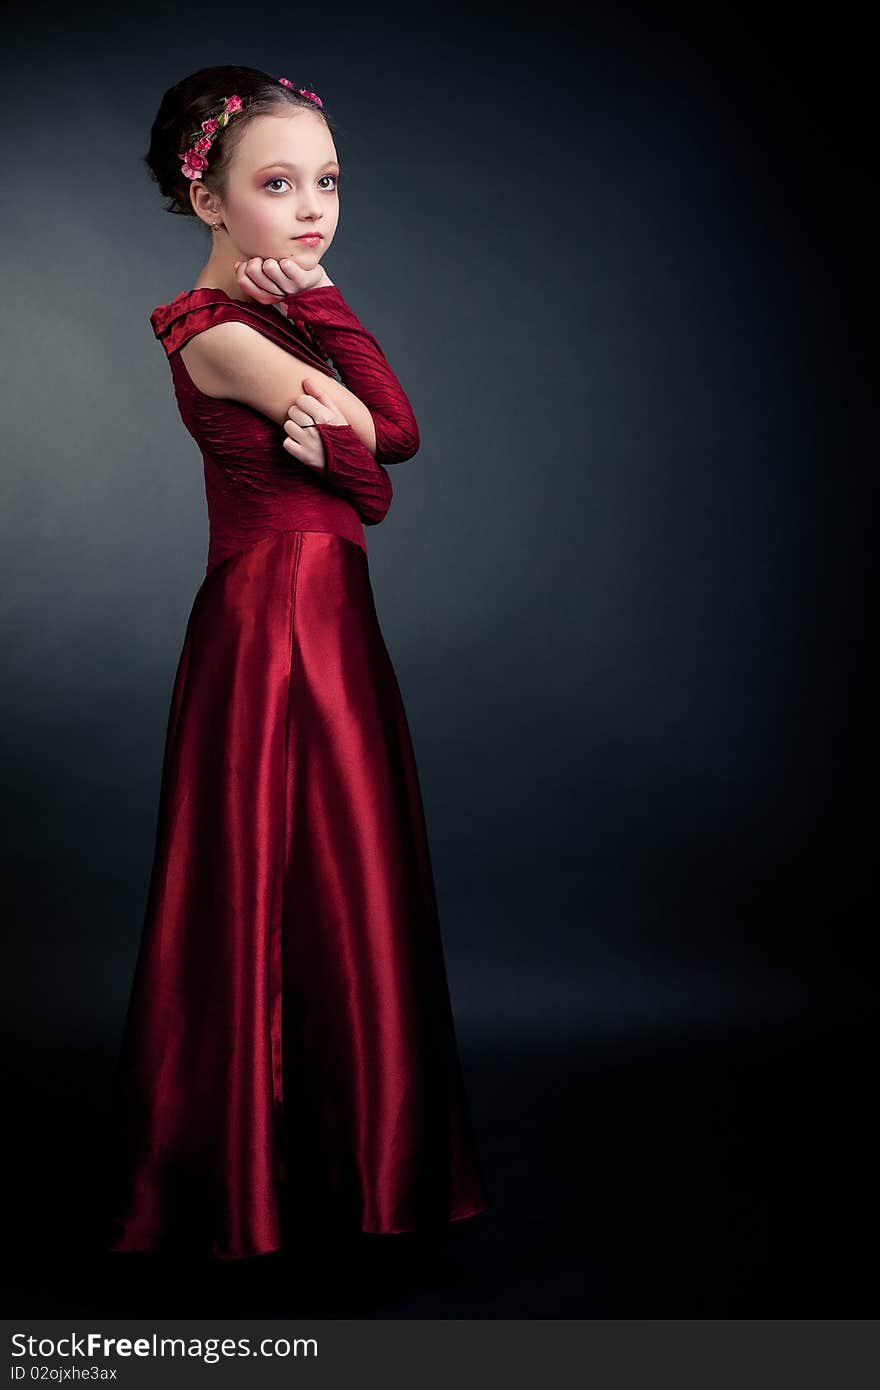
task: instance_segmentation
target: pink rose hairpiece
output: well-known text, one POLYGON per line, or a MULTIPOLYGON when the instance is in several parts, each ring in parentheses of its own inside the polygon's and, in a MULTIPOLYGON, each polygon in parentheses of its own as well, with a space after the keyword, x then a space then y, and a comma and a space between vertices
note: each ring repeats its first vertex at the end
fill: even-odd
POLYGON ((276 80, 311 101, 319 107, 323 106, 322 100, 318 94, 305 88, 297 87, 286 77, 281 77, 276 80))
POLYGON ((201 178, 208 164, 207 155, 219 132, 226 126, 233 115, 242 108, 243 104, 239 96, 233 95, 225 99, 223 108, 218 116, 209 118, 201 123, 202 136, 181 157, 183 174, 191 180, 201 178))
MULTIPOLYGON (((182 163, 182 173, 191 180, 202 178, 203 172, 208 166, 207 156, 215 139, 234 114, 243 108, 243 101, 237 94, 224 99, 224 104, 218 116, 209 118, 201 123, 202 134, 186 152, 180 156, 182 163)), ((278 82, 295 91, 319 107, 324 105, 318 93, 296 86, 286 77, 279 77, 278 82)))

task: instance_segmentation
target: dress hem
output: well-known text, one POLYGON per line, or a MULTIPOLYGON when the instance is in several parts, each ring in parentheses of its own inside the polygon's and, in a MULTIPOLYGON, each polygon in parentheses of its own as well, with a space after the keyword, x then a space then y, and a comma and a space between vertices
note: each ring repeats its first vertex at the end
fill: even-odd
MULTIPOLYGON (((446 1226, 484 1213, 490 1208, 488 1203, 447 1218, 438 1223, 406 1226, 377 1230, 362 1227, 347 1234, 375 1236, 436 1232, 446 1226)), ((106 1245, 101 1248, 109 1255, 158 1255, 191 1257, 197 1253, 192 1248, 155 1245, 137 1247, 117 1248, 112 1245, 106 1245)), ((212 1251, 207 1252, 206 1258, 221 1261, 255 1259, 283 1252, 293 1247, 291 1241, 262 1250, 256 1250, 245 1254, 223 1253, 212 1251)), ((336 1234, 346 1234, 336 1230, 336 1234)))

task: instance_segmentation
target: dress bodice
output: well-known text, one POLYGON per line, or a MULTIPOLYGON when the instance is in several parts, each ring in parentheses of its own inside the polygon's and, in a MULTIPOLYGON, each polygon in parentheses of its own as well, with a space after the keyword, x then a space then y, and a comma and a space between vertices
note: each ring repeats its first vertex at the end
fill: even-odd
POLYGON ((202 452, 209 527, 207 574, 223 561, 274 533, 294 529, 331 532, 349 539, 367 551, 361 519, 351 502, 328 486, 322 477, 283 448, 285 430, 256 409, 234 400, 207 396, 192 381, 179 351, 191 338, 220 322, 242 321, 318 371, 333 377, 330 364, 305 326, 289 322, 271 305, 237 301, 220 289, 203 288, 184 292, 153 310, 149 320, 168 357, 177 402, 182 421, 202 452))

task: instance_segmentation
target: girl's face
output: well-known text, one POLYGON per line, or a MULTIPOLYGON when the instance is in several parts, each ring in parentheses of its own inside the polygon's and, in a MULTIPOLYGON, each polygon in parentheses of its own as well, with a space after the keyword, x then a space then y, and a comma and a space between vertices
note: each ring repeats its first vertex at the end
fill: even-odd
POLYGON ((303 109, 252 119, 236 147, 228 173, 226 194, 218 213, 229 235, 231 259, 292 257, 303 269, 316 266, 334 238, 339 216, 338 184, 340 169, 332 136, 320 114, 303 109), (321 233, 321 239, 314 243, 296 239, 306 232, 321 233))

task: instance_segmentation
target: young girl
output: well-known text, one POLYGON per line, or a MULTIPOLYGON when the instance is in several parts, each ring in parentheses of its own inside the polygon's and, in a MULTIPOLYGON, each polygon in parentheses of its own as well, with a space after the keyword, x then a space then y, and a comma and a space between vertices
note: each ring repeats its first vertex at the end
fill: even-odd
POLYGON ((363 528, 385 518, 393 495, 387 467, 415 455, 420 437, 409 402, 375 338, 361 324, 320 264, 337 231, 340 170, 330 122, 318 94, 251 68, 203 68, 164 94, 146 162, 174 212, 197 218, 211 231, 212 251, 195 285, 153 311, 150 323, 168 358, 180 415, 203 455, 210 530, 206 576, 193 602, 171 699, 154 857, 144 925, 114 1085, 111 1227, 106 1246, 114 1251, 199 1251, 220 1258, 252 1256, 288 1247, 305 1224, 371 1234, 423 1230, 473 1215, 488 1206, 461 1077, 419 786, 404 708, 374 608, 363 528))

